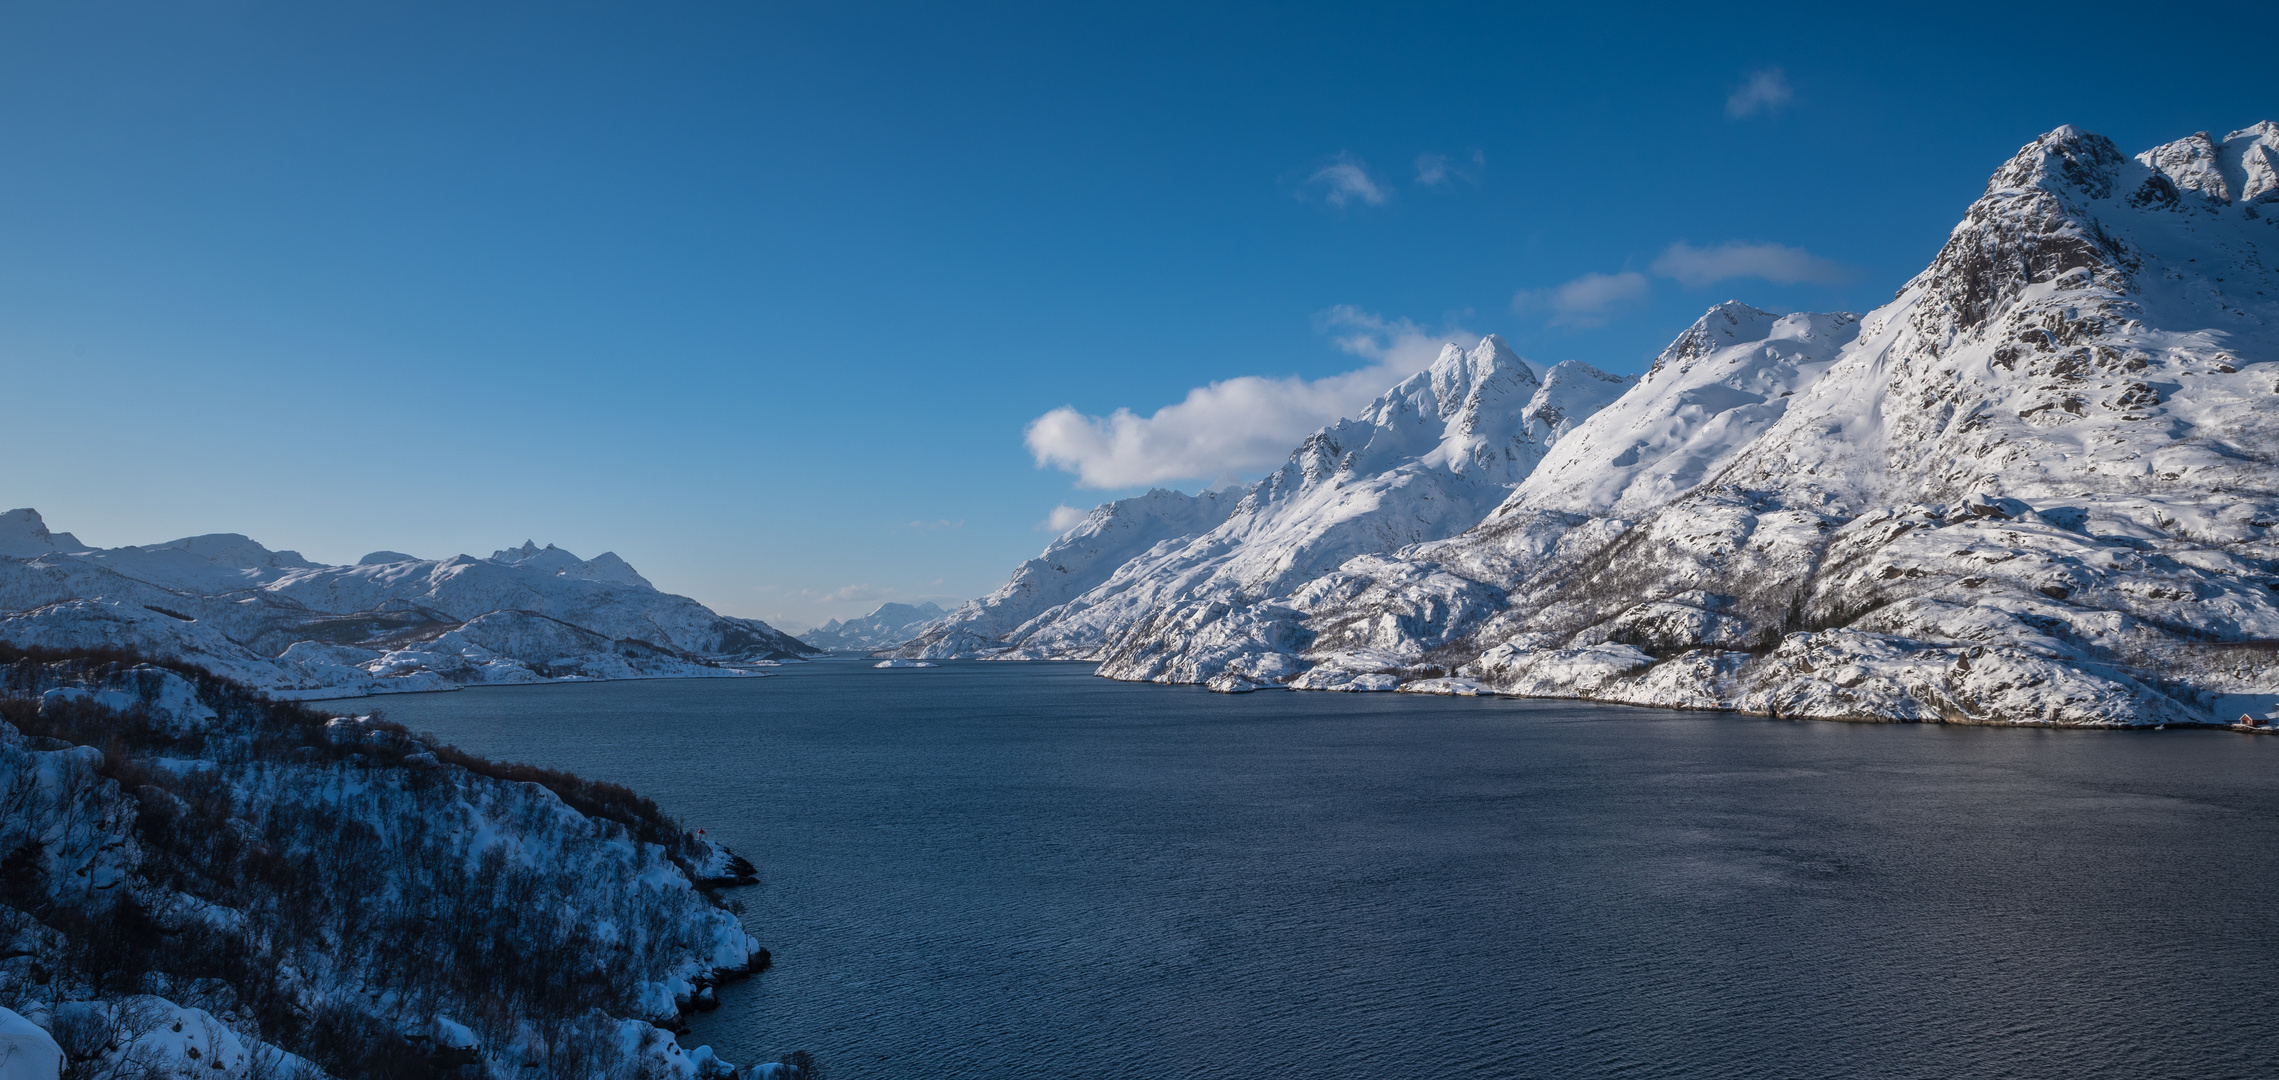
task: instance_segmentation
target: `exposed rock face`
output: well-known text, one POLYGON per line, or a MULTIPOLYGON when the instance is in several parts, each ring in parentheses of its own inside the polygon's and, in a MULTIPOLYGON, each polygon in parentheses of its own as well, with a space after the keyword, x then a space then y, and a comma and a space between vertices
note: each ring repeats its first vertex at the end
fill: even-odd
MULTIPOLYGON (((2278 697, 2279 603, 2279 271, 2279 125, 2264 123, 2217 140, 2201 133, 2129 159, 2106 139, 2067 126, 2034 141, 1998 170, 1930 266, 1875 313, 1778 316, 1735 303, 1713 307, 1612 404, 1563 411, 1561 430, 1535 429, 1536 406, 1510 413, 1511 393, 1483 395, 1465 430, 1498 432, 1508 496, 1466 526, 1379 530, 1344 548, 1256 526, 1258 509, 1331 488, 1324 443, 1345 449, 1352 425, 1383 422, 1403 384, 1365 418, 1319 433, 1212 533, 1129 562, 1086 598, 1095 626, 1064 616, 991 641, 1015 655, 1097 656, 1109 677, 1326 689, 1543 695, 1812 717, 1997 723, 2142 724, 2223 720, 2236 695, 2278 697)), ((1343 476, 1329 501, 1467 474, 1446 455, 1343 476)))
MULTIPOLYGON (((1400 637, 1375 649, 1315 647, 1308 677, 1322 685, 1375 672, 1444 665, 1502 692, 1828 717, 2094 724, 2214 720, 2221 695, 2279 693, 2268 664, 2279 621, 2270 526, 2279 522, 2277 303, 2279 228, 2240 196, 2260 173, 2224 163, 2266 161, 2279 131, 2262 124, 2216 144, 2201 135, 2128 159, 2103 138, 2063 127, 2028 146, 2000 170, 1929 268, 1862 324, 1833 364, 1797 364, 1789 403, 1777 420, 1716 449, 1695 487, 1627 482, 1613 426, 1675 422, 1683 408, 1643 408, 1663 369, 1578 437, 1618 471, 1564 483, 1548 465, 1475 531, 1403 556, 1452 580, 1504 590, 1503 609, 1471 626, 1400 637)), ((1386 600, 1315 609, 1317 623, 1351 623, 1386 600)), ((1402 604, 1456 590, 1401 589, 1402 604)))
POLYGON ((138 547, 95 549, 47 528, 35 510, 0 514, 0 640, 60 647, 131 644, 155 655, 175 656, 273 693, 297 697, 341 696, 395 690, 435 690, 469 683, 735 674, 718 664, 796 657, 817 651, 759 621, 720 616, 690 598, 661 593, 613 553, 587 561, 558 548, 527 543, 483 559, 462 555, 436 561, 377 551, 351 566, 326 566, 234 534, 215 534, 138 547))

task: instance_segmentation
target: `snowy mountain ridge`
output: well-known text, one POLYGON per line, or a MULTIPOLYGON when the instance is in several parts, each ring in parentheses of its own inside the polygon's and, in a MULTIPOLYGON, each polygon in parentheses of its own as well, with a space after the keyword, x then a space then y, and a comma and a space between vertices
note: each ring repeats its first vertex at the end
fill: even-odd
MULTIPOLYGON (((1145 600, 1068 639, 1061 655, 1099 658, 1106 677, 1248 686, 1552 696, 1830 718, 2099 725, 2218 722, 2244 702, 2279 700, 2271 642, 2279 639, 2279 398, 2279 125, 2263 123, 2216 140, 2203 132, 2129 158, 2104 138, 2065 126, 2035 140, 1997 170, 1931 264, 1874 313, 1777 315, 1735 303, 1713 307, 1612 403, 1579 411, 1489 510, 1442 532, 1345 551, 1328 567, 1273 530, 1222 532, 1221 564, 1292 568, 1254 577, 1259 589, 1136 588, 1166 578, 1163 552, 1108 575, 1145 600)), ((1009 659, 1038 654, 1052 635, 1035 628, 988 642, 1009 659)))
POLYGON ((1353 557, 1446 536, 1471 524, 1534 468, 1549 447, 1629 385, 1627 380, 1571 360, 1539 373, 1493 334, 1468 349, 1449 343, 1431 365, 1386 392, 1357 415, 1309 435, 1282 467, 1239 494, 1219 490, 1192 497, 1164 491, 1105 505, 1022 570, 998 594, 962 609, 896 653, 908 659, 994 653, 1005 658, 1103 659, 1143 621, 1212 640, 1285 640, 1290 619, 1272 599, 1353 557), (1088 573, 1064 576, 1053 590, 1016 602, 1040 565, 1062 567, 1078 549, 1088 573), (1102 558, 1094 539, 1110 531, 1150 542, 1117 544, 1118 564, 1102 558))
POLYGON ((889 602, 882 604, 867 615, 844 621, 833 619, 821 626, 797 636, 808 645, 828 652, 863 653, 899 646, 917 636, 943 618, 946 613, 938 604, 927 601, 916 605, 889 602))
POLYGON ((445 689, 464 684, 577 679, 748 674, 752 666, 816 651, 760 621, 723 617, 689 598, 662 593, 612 552, 587 561, 551 545, 503 549, 487 559, 463 555, 429 561, 395 552, 375 552, 351 566, 329 566, 231 534, 212 534, 152 545, 97 549, 49 529, 35 510, 19 509, 0 516, 0 640, 54 646, 131 645, 153 655, 175 656, 268 691, 291 697, 336 697, 378 692, 445 689))

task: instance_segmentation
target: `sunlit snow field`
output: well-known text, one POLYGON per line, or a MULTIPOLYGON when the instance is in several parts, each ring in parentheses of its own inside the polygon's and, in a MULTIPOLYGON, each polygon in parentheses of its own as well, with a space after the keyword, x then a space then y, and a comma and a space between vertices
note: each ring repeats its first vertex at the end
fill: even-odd
POLYGON ((1277 692, 1236 696, 1091 678, 1089 664, 951 662, 913 670, 839 660, 786 666, 776 678, 515 687, 375 699, 390 717, 477 751, 628 783, 755 859, 765 883, 739 891, 749 929, 776 954, 772 972, 729 987, 692 1034, 738 1064, 807 1048, 839 1079, 941 1077, 1824 1077, 2247 1077, 2279 1075, 2279 1017, 2269 1005, 2279 954, 2279 738, 2216 732, 2051 731, 1794 722, 1565 703, 1277 692))

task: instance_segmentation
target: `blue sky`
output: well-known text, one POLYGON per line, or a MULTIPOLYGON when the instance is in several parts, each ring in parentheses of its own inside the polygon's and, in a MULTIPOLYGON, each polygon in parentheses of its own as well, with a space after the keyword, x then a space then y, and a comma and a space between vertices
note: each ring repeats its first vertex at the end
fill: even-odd
POLYGON ((1471 5, 114 4, 0 6, 0 374, 8 388, 1 499, 104 545, 230 530, 332 562, 384 547, 433 557, 538 538, 586 554, 615 549, 659 584, 731 612, 805 625, 897 600, 974 596, 1046 543, 1045 520, 1156 479, 1186 487, 1255 472, 1276 431, 1228 432, 1206 392, 1186 426, 1146 419, 1212 384, 1245 376, 1276 424, 1391 376, 1442 337, 1497 332, 1532 359, 1634 371, 1709 304, 1730 297, 1781 309, 1872 309, 1926 262, 1992 170, 2021 144, 2061 122, 2112 135, 2124 150, 2279 116, 2268 5, 2198 6, 2191 18, 2145 18, 2140 7, 1953 5, 1863 17, 1850 5, 1741 9, 1471 5), (1135 450, 1084 449, 1085 424, 1131 409, 1135 450), (1024 435, 1048 413, 1065 421, 1041 447, 1024 435))

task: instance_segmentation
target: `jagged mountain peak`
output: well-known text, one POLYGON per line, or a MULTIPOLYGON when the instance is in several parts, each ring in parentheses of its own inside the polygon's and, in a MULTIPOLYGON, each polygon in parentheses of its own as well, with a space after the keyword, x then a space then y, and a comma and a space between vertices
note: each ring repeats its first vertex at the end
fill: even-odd
POLYGON ((69 533, 54 533, 48 528, 39 512, 31 508, 17 508, 0 515, 0 557, 31 558, 52 552, 84 550, 85 546, 69 533))
POLYGON ((2219 166, 2237 202, 2262 202, 2279 200, 2279 124, 2267 120, 2229 134, 2219 152, 2219 166))
POLYGON ((1519 356, 1500 335, 1489 334, 1467 351, 1450 342, 1425 373, 1440 416, 1448 420, 1467 410, 1477 414, 1483 394, 1498 382, 1531 387, 1539 382, 1532 366, 1519 356))
MULTIPOLYGON (((1530 420, 1546 383, 1534 366, 1518 355, 1501 336, 1490 334, 1468 349, 1450 343, 1432 365, 1392 387, 1354 417, 1326 426, 1307 438, 1293 453, 1288 463, 1253 489, 1245 504, 1253 509, 1319 485, 1378 476, 1413 462, 1461 474, 1485 468, 1497 482, 1513 483, 1532 466, 1547 438, 1547 425, 1530 420)), ((1588 412, 1579 402, 1566 401, 1567 412, 1588 412)), ((1555 418, 1563 414, 1556 402, 1549 411, 1555 418)))
POLYGON ((2060 194, 2077 194, 2094 199, 2110 198, 2121 166, 2129 160, 2110 139, 2066 123, 2027 144, 1991 176, 1985 195, 1990 196, 2006 192, 2020 193, 2037 190, 2060 194))
POLYGON ((1999 171, 1931 265, 1869 321, 1856 352, 1796 406, 1750 467, 1751 483, 1813 483, 1846 506, 1907 499, 1941 501, 1987 486, 2026 498, 2156 490, 2178 482, 2257 491, 2271 484, 2260 464, 2269 426, 2257 419, 2270 382, 2238 371, 2242 354, 2266 351, 2279 315, 2279 232, 2252 207, 2184 193, 2184 182, 2206 185, 2210 143, 2192 135, 2130 159, 2107 153, 2108 139, 2062 128, 2029 145, 1999 171))
POLYGON ((2219 147, 2209 132, 2202 131, 2137 154, 2135 160, 2167 177, 2179 190, 2193 192, 2217 203, 2227 204, 2232 201, 2231 190, 2219 166, 2219 147))
POLYGON ((1359 413, 1309 434, 1285 464, 1202 522, 1184 506, 1156 506, 1128 500, 1102 507, 989 597, 967 604, 903 648, 898 655, 921 658, 979 654, 1105 658, 1134 621, 1178 626, 1203 635, 1273 633, 1286 613, 1256 622, 1242 606, 1352 559, 1444 537, 1473 523, 1541 461, 1545 449, 1626 388, 1631 380, 1573 360, 1542 371, 1521 357, 1500 336, 1490 335, 1467 347, 1449 343, 1432 364, 1391 388, 1359 413))
POLYGON ((1554 445, 1541 464, 1497 511, 1498 518, 1524 508, 1568 513, 1601 513, 1620 508, 1659 504, 1715 478, 1758 435, 1780 418, 1798 393, 1812 386, 1859 333, 1859 316, 1847 312, 1777 314, 1731 301, 1713 306, 1661 354, 1653 368, 1622 395, 1554 445))
POLYGON ((573 553, 552 544, 539 548, 533 542, 527 541, 519 548, 504 549, 493 554, 490 561, 554 574, 558 576, 593 580, 649 588, 654 587, 628 563, 613 552, 605 552, 591 559, 582 559, 573 553))
POLYGON ((1391 387, 1354 416, 1323 428, 1317 437, 1338 432, 1347 433, 1346 443, 1357 427, 1372 426, 1380 428, 1414 426, 1424 417, 1455 423, 1494 409, 1503 401, 1530 393, 1541 383, 1535 367, 1519 356, 1500 336, 1490 334, 1468 348, 1452 342, 1444 345, 1438 357, 1428 366, 1391 387))
MULTIPOLYGON (((2216 207, 2279 200, 2279 123, 2265 121, 2227 134, 2220 144, 2205 130, 2140 153, 2134 160, 2166 178, 2180 192, 2194 193, 2216 207)), ((2155 189, 2140 193, 2136 203, 2170 202, 2155 189)))
POLYGON ((1651 373, 1671 364, 1683 364, 1733 344, 1763 338, 1763 332, 1778 315, 1738 301, 1730 300, 1712 306, 1658 355, 1649 369, 1651 373))
POLYGON ((2100 218, 2118 212, 2176 204, 2178 197, 2173 180, 2121 154, 2109 139, 2066 125, 2026 145, 1991 176, 1985 194, 1971 204, 1932 263, 1879 312, 1864 334, 1872 339, 1895 327, 1912 332, 1912 342, 1899 350, 1935 360, 1962 339, 1978 340, 2020 300, 2063 281, 2066 291, 2093 290, 2082 301, 2106 300, 2128 294, 2140 259, 2123 230, 2108 228, 2100 218))

